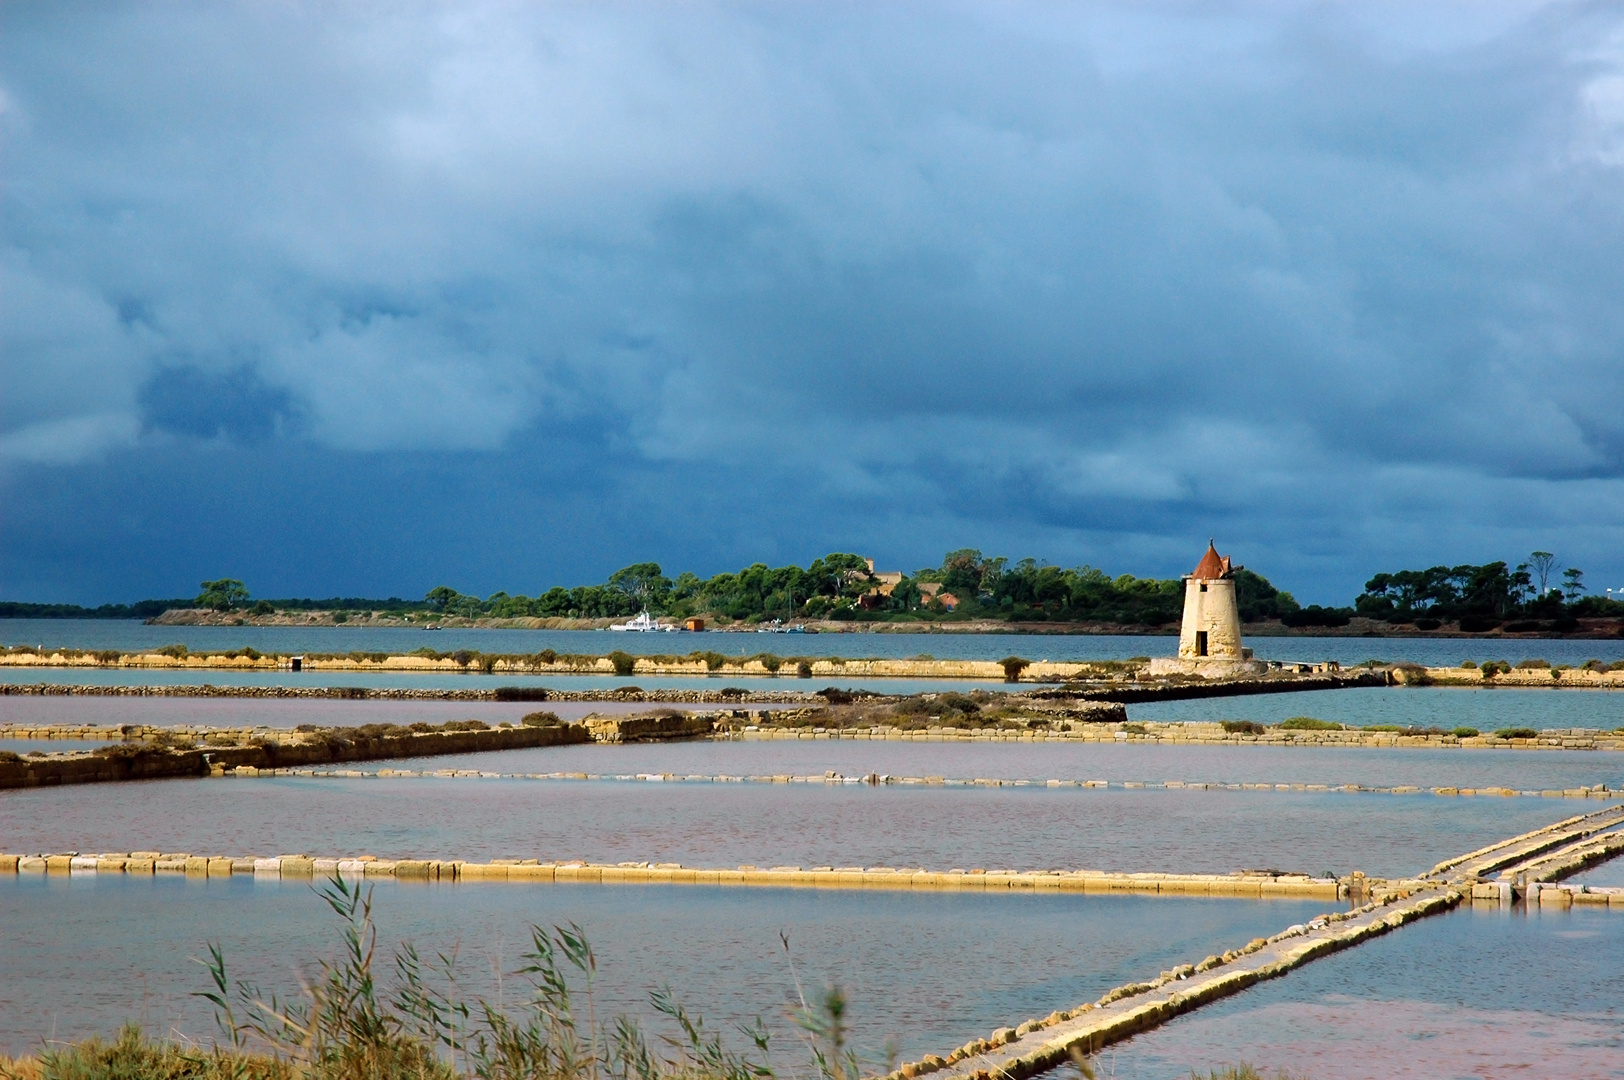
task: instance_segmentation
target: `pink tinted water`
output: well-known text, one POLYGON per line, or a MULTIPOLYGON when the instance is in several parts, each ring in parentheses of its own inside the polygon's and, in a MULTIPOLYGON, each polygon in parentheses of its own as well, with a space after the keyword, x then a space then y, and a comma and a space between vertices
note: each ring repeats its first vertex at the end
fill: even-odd
POLYGON ((1583 909, 1518 909, 1467 909, 1426 920, 1179 1019, 1102 1056, 1104 1074, 1130 1080, 1179 1080, 1244 1059, 1271 1076, 1277 1069, 1317 1080, 1436 1080, 1543 1077, 1624 1078, 1624 1013, 1616 991, 1619 970, 1624 967, 1624 938, 1617 913, 1583 909))
POLYGON ((874 865, 944 868, 1094 868, 1124 871, 1225 872, 1244 867, 1400 875, 1418 872, 1447 857, 1576 813, 1565 799, 1472 799, 1358 794, 1056 788, 968 788, 803 784, 686 784, 458 779, 346 779, 278 778, 163 781, 0 792, 0 851, 154 850, 243 855, 372 853, 381 857, 456 858, 526 857, 604 861, 677 861, 691 866, 874 865))
POLYGON ((1258 746, 1141 745, 1100 743, 971 743, 827 740, 778 740, 579 746, 439 758, 423 762, 417 768, 467 768, 513 773, 572 771, 606 774, 671 773, 678 775, 821 775, 830 770, 845 776, 888 775, 1048 780, 1057 779, 1160 782, 1169 780, 1226 783, 1309 783, 1326 785, 1500 787, 1537 790, 1574 788, 1599 783, 1624 788, 1624 754, 1611 752, 1289 748, 1258 746))

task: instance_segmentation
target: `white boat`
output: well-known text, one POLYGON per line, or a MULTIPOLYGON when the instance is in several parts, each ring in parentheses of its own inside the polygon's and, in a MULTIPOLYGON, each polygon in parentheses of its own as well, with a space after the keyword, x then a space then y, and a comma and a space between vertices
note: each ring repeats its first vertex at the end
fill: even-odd
POLYGON ((625 623, 613 624, 608 628, 612 631, 623 632, 676 632, 679 628, 673 625, 659 623, 645 610, 632 619, 625 623))
POLYGON ((774 619, 769 623, 758 628, 756 632, 761 633, 778 633, 799 634, 806 633, 806 628, 801 624, 786 626, 778 619, 774 619))

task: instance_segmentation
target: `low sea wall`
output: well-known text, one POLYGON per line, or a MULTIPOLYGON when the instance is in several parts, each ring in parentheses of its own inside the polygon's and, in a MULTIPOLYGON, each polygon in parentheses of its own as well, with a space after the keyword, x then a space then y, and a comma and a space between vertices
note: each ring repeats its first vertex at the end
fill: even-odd
POLYGON ((588 717, 584 723, 595 741, 603 743, 615 743, 697 738, 710 735, 715 729, 716 718, 710 714, 672 713, 667 715, 620 717, 588 717))
MULTIPOLYGON (((1306 674, 1274 673, 1262 676, 1213 679, 1172 678, 1165 681, 1140 680, 1123 685, 1091 688, 1076 692, 1060 691, 1055 693, 1073 693, 1086 700, 1108 701, 1123 704, 1144 704, 1153 702, 1388 686, 1395 683, 1387 668, 1371 670, 1306 674)), ((1035 691, 1034 696, 1042 697, 1045 691, 1035 691)))

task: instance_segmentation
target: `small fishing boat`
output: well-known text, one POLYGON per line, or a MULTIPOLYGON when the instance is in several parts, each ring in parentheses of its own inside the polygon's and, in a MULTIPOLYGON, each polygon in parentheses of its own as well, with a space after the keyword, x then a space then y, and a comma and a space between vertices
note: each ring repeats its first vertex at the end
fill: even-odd
POLYGON ((780 619, 774 619, 769 623, 757 628, 757 633, 770 633, 803 634, 807 632, 805 626, 801 624, 797 624, 786 626, 780 619))
POLYGON ((609 630, 619 632, 676 632, 680 629, 674 625, 660 623, 645 610, 627 622, 610 625, 609 630))

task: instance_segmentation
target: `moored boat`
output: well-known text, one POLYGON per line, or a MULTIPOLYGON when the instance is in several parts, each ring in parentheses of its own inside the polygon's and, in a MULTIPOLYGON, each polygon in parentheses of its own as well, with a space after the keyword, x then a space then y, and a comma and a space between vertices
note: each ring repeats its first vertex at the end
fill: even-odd
POLYGON ((680 628, 674 625, 660 623, 645 610, 627 622, 618 624, 613 624, 608 628, 612 631, 623 632, 677 632, 680 628))

